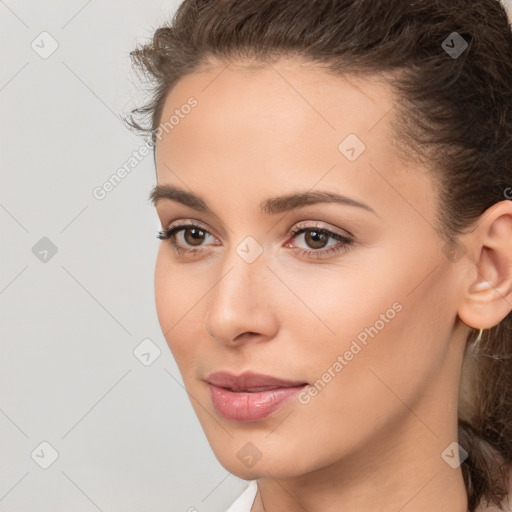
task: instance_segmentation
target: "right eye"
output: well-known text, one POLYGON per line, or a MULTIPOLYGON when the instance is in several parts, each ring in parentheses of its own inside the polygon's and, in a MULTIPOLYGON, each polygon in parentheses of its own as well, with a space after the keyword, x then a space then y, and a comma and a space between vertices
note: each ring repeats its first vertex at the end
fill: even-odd
POLYGON ((202 242, 207 235, 212 236, 208 231, 201 227, 190 223, 175 223, 158 232, 157 237, 162 240, 168 240, 174 250, 179 254, 195 254, 202 251, 200 247, 202 242), (185 245, 190 244, 190 246, 198 248, 189 249, 176 242, 177 234, 182 231, 184 232, 184 237, 185 245))

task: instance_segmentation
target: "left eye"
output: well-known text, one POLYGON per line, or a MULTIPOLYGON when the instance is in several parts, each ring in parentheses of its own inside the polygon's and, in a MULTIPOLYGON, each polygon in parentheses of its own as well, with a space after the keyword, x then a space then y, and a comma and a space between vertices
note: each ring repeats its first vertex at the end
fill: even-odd
MULTIPOLYGON (((350 237, 333 232, 324 228, 320 228, 316 226, 305 226, 303 227, 295 227, 290 233, 294 239, 304 234, 304 240, 311 249, 307 249, 291 246, 288 242, 285 246, 303 255, 319 257, 323 255, 341 251, 346 249, 353 241, 350 237), (339 242, 324 249, 330 238, 339 242)), ((193 224, 181 224, 179 225, 172 225, 156 234, 158 239, 165 240, 169 240, 174 250, 180 254, 195 254, 204 250, 201 245, 206 236, 214 237, 205 229, 193 224), (186 247, 184 247, 176 241, 178 233, 183 231, 183 239, 186 247)))
MULTIPOLYGON (((347 248, 352 243, 352 239, 347 236, 339 234, 323 228, 319 228, 315 226, 304 226, 306 227, 296 228, 292 230, 293 238, 297 238, 300 235, 304 234, 304 240, 308 246, 315 250, 295 248, 302 254, 307 255, 316 255, 317 257, 324 254, 329 254, 333 252, 338 252, 347 248), (337 240, 340 243, 329 246, 327 249, 324 249, 329 239, 337 240)), ((288 243, 286 246, 289 247, 288 243)))

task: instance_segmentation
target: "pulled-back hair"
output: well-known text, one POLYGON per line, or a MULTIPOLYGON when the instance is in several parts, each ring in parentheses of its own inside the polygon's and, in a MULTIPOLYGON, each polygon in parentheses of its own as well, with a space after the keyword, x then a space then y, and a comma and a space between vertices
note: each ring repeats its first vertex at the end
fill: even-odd
MULTIPOLYGON (((127 121, 130 127, 150 133, 154 145, 166 96, 179 79, 216 59, 226 63, 238 61, 270 62, 281 57, 296 56, 337 75, 350 74, 371 78, 374 74, 384 76, 398 94, 393 125, 397 151, 404 157, 428 163, 439 190, 438 233, 448 243, 469 230, 478 217, 494 204, 512 196, 512 157, 512 31, 505 7, 496 0, 184 0, 169 23, 157 29, 151 41, 131 52, 133 64, 150 78, 153 84, 151 100, 144 106, 133 110, 127 121)), ((486 332, 478 346, 471 343, 475 330, 470 331, 462 376, 459 410, 459 443, 470 455, 461 465, 471 512, 484 499, 490 504, 501 506, 508 493, 507 473, 512 463, 512 313, 486 332)))

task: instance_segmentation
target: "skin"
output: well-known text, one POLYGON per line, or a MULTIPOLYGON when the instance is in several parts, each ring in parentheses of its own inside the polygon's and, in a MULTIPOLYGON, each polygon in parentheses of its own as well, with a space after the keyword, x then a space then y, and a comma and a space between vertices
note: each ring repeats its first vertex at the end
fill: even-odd
MULTIPOLYGON (((178 255, 167 239, 161 242, 155 268, 155 298, 160 325, 179 368, 191 402, 216 457, 227 470, 244 479, 258 479, 259 490, 251 512, 283 510, 317 512, 417 511, 466 512, 467 500, 461 470, 450 467, 440 455, 457 437, 457 409, 460 375, 467 335, 472 329, 489 328, 506 316, 512 305, 512 203, 505 200, 491 207, 461 240, 467 252, 455 261, 447 257, 443 241, 436 230, 437 192, 429 169, 399 158, 391 126, 396 98, 385 81, 332 76, 296 59, 283 59, 255 67, 245 62, 215 63, 179 80, 166 99, 161 120, 167 119, 193 95, 199 104, 156 143, 157 184, 175 185, 200 195, 214 212, 213 216, 164 198, 155 205, 163 229, 176 220, 197 223, 206 231, 199 255, 178 255), (204 377, 218 369, 238 374, 246 370, 314 384, 365 329, 371 326, 397 302, 402 308, 306 406, 294 399, 261 421, 246 423, 226 420, 215 411, 204 377), (258 203, 270 197, 308 190, 330 190, 368 204, 376 213, 348 205, 318 204, 275 216, 260 213, 258 203), (289 231, 298 224, 353 235, 353 242, 342 251, 321 257, 302 255, 293 247, 319 252, 326 249, 303 234, 293 237, 289 231), (338 149, 338 144, 351 132, 366 144, 366 150, 352 163, 338 149), (262 253, 249 265, 235 249, 249 235, 262 247, 262 253), (236 455, 250 441, 262 455, 252 467, 247 467, 236 455), (493 284, 488 290, 477 288, 485 279, 493 284)), ((175 241, 184 248, 194 248, 190 232, 180 231, 175 241)), ((327 239, 325 246, 340 245, 335 239, 327 239)))

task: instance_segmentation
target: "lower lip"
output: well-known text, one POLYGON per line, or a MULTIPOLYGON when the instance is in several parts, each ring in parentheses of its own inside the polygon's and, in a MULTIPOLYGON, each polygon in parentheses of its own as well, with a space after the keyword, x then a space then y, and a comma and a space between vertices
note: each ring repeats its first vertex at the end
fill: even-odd
POLYGON ((265 418, 273 412, 281 407, 299 393, 306 385, 301 386, 277 388, 270 390, 254 392, 236 392, 210 384, 209 385, 213 402, 218 413, 225 418, 229 420, 250 422, 251 421, 257 421, 265 418))

